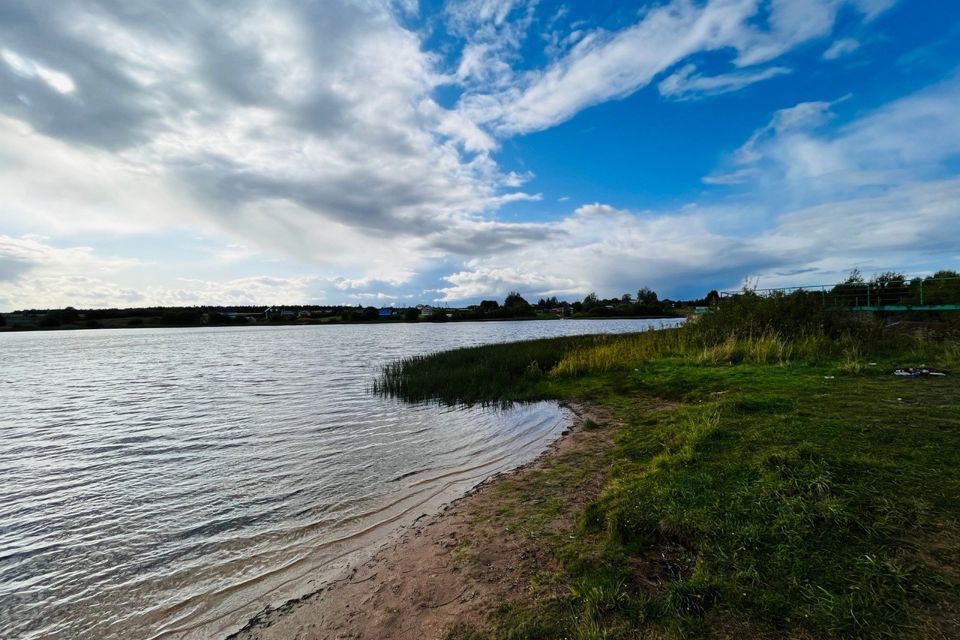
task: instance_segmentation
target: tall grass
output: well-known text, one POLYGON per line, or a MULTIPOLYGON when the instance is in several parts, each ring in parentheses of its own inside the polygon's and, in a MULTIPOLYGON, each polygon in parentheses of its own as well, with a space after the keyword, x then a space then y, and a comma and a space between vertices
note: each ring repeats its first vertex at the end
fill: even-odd
POLYGON ((523 390, 553 369, 566 354, 593 341, 594 337, 576 336, 464 348, 404 359, 385 365, 374 385, 374 392, 414 402, 437 400, 450 404, 492 404, 525 399, 523 390))
POLYGON ((375 385, 375 392, 412 401, 438 400, 450 404, 498 403, 552 396, 551 383, 573 378, 641 368, 652 361, 669 358, 705 365, 748 363, 785 366, 796 363, 829 364, 844 374, 861 374, 869 365, 869 360, 886 354, 908 355, 909 362, 899 364, 928 364, 926 360, 935 360, 943 366, 960 367, 960 340, 952 333, 906 333, 868 318, 859 318, 843 310, 825 308, 817 295, 803 292, 762 297, 747 292, 679 328, 631 334, 570 337, 461 349, 407 359, 386 365, 375 385))
POLYGON ((960 611, 960 588, 956 572, 960 449, 957 375, 918 380, 890 377, 892 367, 921 365, 960 370, 960 331, 927 327, 913 332, 823 310, 808 296, 745 297, 679 329, 624 335, 584 337, 470 349, 394 364, 395 388, 418 397, 479 401, 581 396, 610 406, 623 427, 614 431, 614 461, 601 494, 581 512, 579 533, 551 544, 571 594, 557 600, 530 600, 502 620, 495 638, 580 638, 635 637, 637 629, 678 637, 807 637, 842 638, 947 637, 956 629, 942 613, 960 611), (669 406, 658 410, 649 397, 669 398, 669 406))

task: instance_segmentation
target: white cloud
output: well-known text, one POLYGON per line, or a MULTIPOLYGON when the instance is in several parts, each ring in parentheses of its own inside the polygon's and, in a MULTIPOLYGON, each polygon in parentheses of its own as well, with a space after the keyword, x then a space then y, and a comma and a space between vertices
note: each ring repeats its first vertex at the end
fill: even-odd
POLYGON ((905 260, 913 267, 923 263, 907 256, 919 256, 941 267, 956 259, 955 239, 960 233, 960 178, 893 188, 880 196, 853 198, 785 212, 775 216, 770 229, 747 237, 715 230, 729 222, 736 228, 744 212, 706 208, 696 213, 634 213, 599 204, 585 206, 551 226, 563 231, 540 243, 508 255, 470 261, 468 268, 447 275, 448 286, 439 289, 439 300, 452 302, 483 297, 499 297, 516 288, 529 297, 556 295, 577 298, 594 289, 607 297, 633 291, 640 286, 650 286, 671 296, 680 284, 702 283, 703 292, 717 286, 736 288, 746 273, 758 277, 765 287, 834 282, 854 265, 876 265, 877 270, 904 268, 905 260))
POLYGON ((779 111, 732 156, 730 170, 708 177, 704 182, 730 185, 742 193, 735 203, 721 207, 705 203, 681 211, 631 212, 600 204, 587 205, 556 222, 542 225, 544 240, 513 252, 470 261, 469 268, 452 273, 441 293, 444 300, 493 295, 518 286, 529 296, 560 294, 580 295, 594 288, 608 296, 646 284, 668 292, 680 282, 735 288, 746 273, 759 277, 764 287, 831 282, 857 264, 879 271, 889 269, 955 268, 958 257, 955 238, 960 237, 960 180, 950 166, 960 148, 960 124, 953 114, 960 99, 960 78, 954 78, 892 102, 834 129, 825 127, 845 98, 832 102, 807 102, 779 111), (535 280, 522 274, 539 274, 535 280))
POLYGON ((69 94, 75 92, 75 84, 69 75, 45 66, 37 61, 20 56, 16 52, 6 49, 0 49, 0 57, 15 74, 28 79, 36 78, 42 81, 55 91, 61 94, 69 94))
MULTIPOLYGON (((893 4, 886 0, 773 0, 767 4, 758 0, 709 0, 703 4, 685 0, 673 0, 666 4, 642 11, 637 23, 613 33, 598 29, 586 33, 563 56, 542 69, 511 76, 512 82, 494 93, 473 89, 461 99, 459 109, 465 116, 502 136, 527 133, 549 128, 598 103, 627 96, 651 83, 658 75, 695 54, 728 49, 735 51, 734 66, 744 68, 770 61, 807 42, 830 34, 842 6, 852 6, 868 20, 893 4), (765 20, 757 20, 762 6, 765 20)), ((692 93, 723 93, 787 72, 783 66, 760 71, 723 74, 713 77, 690 76, 692 67, 662 84, 665 95, 683 95, 686 83, 693 83, 692 93)))
POLYGON ((27 235, 18 238, 0 234, 0 283, 16 282, 31 272, 70 271, 81 270, 107 273, 137 264, 136 259, 109 257, 94 257, 94 251, 89 247, 80 246, 64 248, 56 248, 46 243, 41 236, 27 235))
POLYGON ((181 226, 224 234, 256 250, 277 252, 314 264, 349 270, 416 267, 428 249, 420 239, 459 227, 508 201, 538 197, 512 191, 518 176, 501 172, 488 153, 497 147, 495 139, 457 112, 442 108, 430 96, 446 80, 416 34, 401 27, 392 13, 376 3, 326 3, 322 6, 249 0, 216 9, 196 4, 175 13, 145 4, 138 19, 75 0, 65 2, 49 20, 43 7, 28 5, 23 10, 33 18, 21 24, 0 22, 0 33, 6 48, 0 67, 14 66, 14 87, 32 102, 28 109, 20 100, 0 101, 0 186, 4 194, 4 214, 18 231, 42 230, 51 234, 161 232, 181 226), (36 77, 50 83, 53 72, 73 79, 72 95, 38 91, 36 77))
POLYGON ((658 86, 659 91, 662 96, 679 100, 687 100, 707 96, 712 96, 739 90, 749 85, 783 75, 791 73, 791 69, 784 67, 770 67, 762 70, 737 72, 712 76, 706 76, 695 74, 696 66, 689 63, 660 82, 658 86))
POLYGON ((56 308, 69 305, 79 308, 97 308, 125 306, 240 304, 298 303, 323 297, 328 281, 315 276, 281 277, 257 276, 219 279, 169 278, 156 264, 145 264, 136 259, 98 254, 92 248, 83 246, 57 247, 42 238, 32 236, 16 237, 0 235, 0 311, 29 308, 56 308))
POLYGON ((566 56, 539 73, 531 73, 522 89, 516 88, 499 99, 483 96, 468 96, 461 107, 473 120, 489 123, 502 134, 523 133, 543 129, 567 119, 584 108, 610 99, 622 97, 649 83, 657 74, 695 52, 726 47, 732 36, 756 10, 754 1, 711 2, 703 7, 679 0, 647 12, 638 23, 615 34, 595 31, 581 39, 566 56))
POLYGON ((960 99, 960 76, 946 81, 890 103, 842 126, 827 130, 822 126, 835 117, 834 111, 846 97, 833 102, 807 102, 776 112, 769 123, 755 132, 733 155, 730 165, 705 178, 705 182, 716 184, 743 182, 742 178, 753 176, 751 188, 766 186, 781 199, 798 205, 829 197, 847 197, 865 188, 879 189, 942 176, 944 162, 955 156, 960 144, 960 127, 954 115, 955 106, 960 99))
POLYGON ((501 170, 492 154, 506 136, 548 128, 597 103, 625 96, 656 81, 663 96, 680 99, 733 91, 790 71, 771 61, 802 44, 829 37, 840 9, 850 6, 869 21, 892 4, 886 0, 673 0, 642 11, 634 24, 614 33, 578 25, 552 39, 543 69, 517 70, 517 52, 529 34, 534 3, 477 0, 449 5, 448 15, 464 47, 449 68, 382 4, 243 1, 215 9, 197 3, 174 13, 144 3, 140 20, 77 0, 66 0, 57 15, 26 3, 27 24, 1 25, 0 75, 13 90, 0 98, 0 217, 0 306, 257 303, 419 296, 435 274, 447 274, 438 296, 450 301, 502 295, 517 288, 529 295, 576 296, 595 288, 608 296, 648 285, 667 290, 676 283, 737 284, 745 272, 783 279, 811 267, 823 274, 868 260, 893 266, 903 255, 940 255, 956 232, 958 186, 943 169, 960 147, 960 133, 954 117, 960 86, 955 79, 825 131, 840 102, 806 102, 778 112, 704 182, 744 195, 734 206, 712 206, 709 198, 678 211, 633 212, 598 203, 560 214, 553 222, 503 222, 493 214, 505 203, 542 198, 519 190, 533 174, 501 170), (97 252, 71 237, 156 237, 179 230, 213 236, 218 250, 178 248, 184 258, 223 271, 192 280, 97 252), (699 53, 728 53, 728 70, 711 75, 698 74, 699 53), (279 256, 298 261, 282 278, 249 275, 279 256), (440 105, 434 93, 452 82, 465 92, 455 110, 440 105), (21 236, 41 231, 55 240, 21 236))
POLYGON ((454 34, 464 38, 466 42, 461 52, 455 75, 456 80, 462 83, 478 84, 488 91, 495 87, 504 87, 513 82, 515 75, 511 65, 519 59, 519 50, 533 20, 537 1, 511 0, 460 0, 447 4, 445 11, 448 21, 447 27, 454 34))
POLYGON ((847 55, 859 49, 860 44, 857 40, 850 38, 843 38, 835 41, 823 54, 823 59, 828 60, 833 60, 847 55))

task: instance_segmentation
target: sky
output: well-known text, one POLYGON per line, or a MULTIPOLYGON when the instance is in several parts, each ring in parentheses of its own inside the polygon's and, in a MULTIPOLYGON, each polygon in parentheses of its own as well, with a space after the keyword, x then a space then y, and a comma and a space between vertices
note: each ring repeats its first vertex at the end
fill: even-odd
POLYGON ((0 311, 28 308, 263 304, 464 305, 517 290, 529 299, 620 296, 648 286, 671 298, 700 297, 711 289, 796 286, 841 281, 853 267, 867 274, 896 269, 909 275, 960 268, 960 4, 954 0, 693 0, 557 2, 530 0, 223 0, 61 0, 0 2, 0 311))

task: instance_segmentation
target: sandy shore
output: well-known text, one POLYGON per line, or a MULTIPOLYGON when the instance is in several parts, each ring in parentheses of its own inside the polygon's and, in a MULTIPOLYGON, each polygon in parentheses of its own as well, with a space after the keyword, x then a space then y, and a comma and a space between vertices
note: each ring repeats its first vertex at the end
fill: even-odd
MULTIPOLYGON (((542 549, 541 537, 573 535, 581 507, 598 495, 606 476, 613 426, 609 414, 598 408, 570 405, 576 419, 570 430, 534 461, 514 471, 491 478, 448 506, 438 515, 423 517, 397 535, 368 562, 351 568, 324 588, 277 608, 264 610, 233 637, 239 640, 390 639, 414 640, 440 638, 456 623, 487 626, 490 612, 500 605, 523 596, 530 597, 530 577, 551 569, 555 561, 542 549), (531 504, 550 504, 550 517, 531 523, 516 514, 531 504), (607 426, 596 431, 582 428, 586 418, 607 426)), ((550 585, 544 585, 544 596, 549 595, 550 585)))

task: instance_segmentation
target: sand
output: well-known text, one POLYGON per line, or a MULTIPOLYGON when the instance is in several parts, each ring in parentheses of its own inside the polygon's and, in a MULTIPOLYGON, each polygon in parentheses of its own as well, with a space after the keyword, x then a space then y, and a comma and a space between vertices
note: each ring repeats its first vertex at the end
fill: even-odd
POLYGON ((577 418, 571 429, 536 460, 516 470, 490 478, 436 515, 420 517, 413 525, 396 533, 369 562, 347 569, 344 574, 321 589, 282 606, 263 611, 231 638, 245 640, 372 639, 425 640, 442 637, 458 622, 483 628, 490 624, 491 612, 503 603, 529 596, 530 577, 552 569, 555 561, 537 540, 543 536, 573 535, 579 512, 587 502, 597 497, 606 477, 609 451, 615 426, 608 412, 595 407, 569 405, 577 418), (526 529, 504 513, 518 502, 552 500, 561 505, 548 521, 538 521, 536 532, 526 529), (607 426, 594 430, 583 429, 586 418, 607 426))

